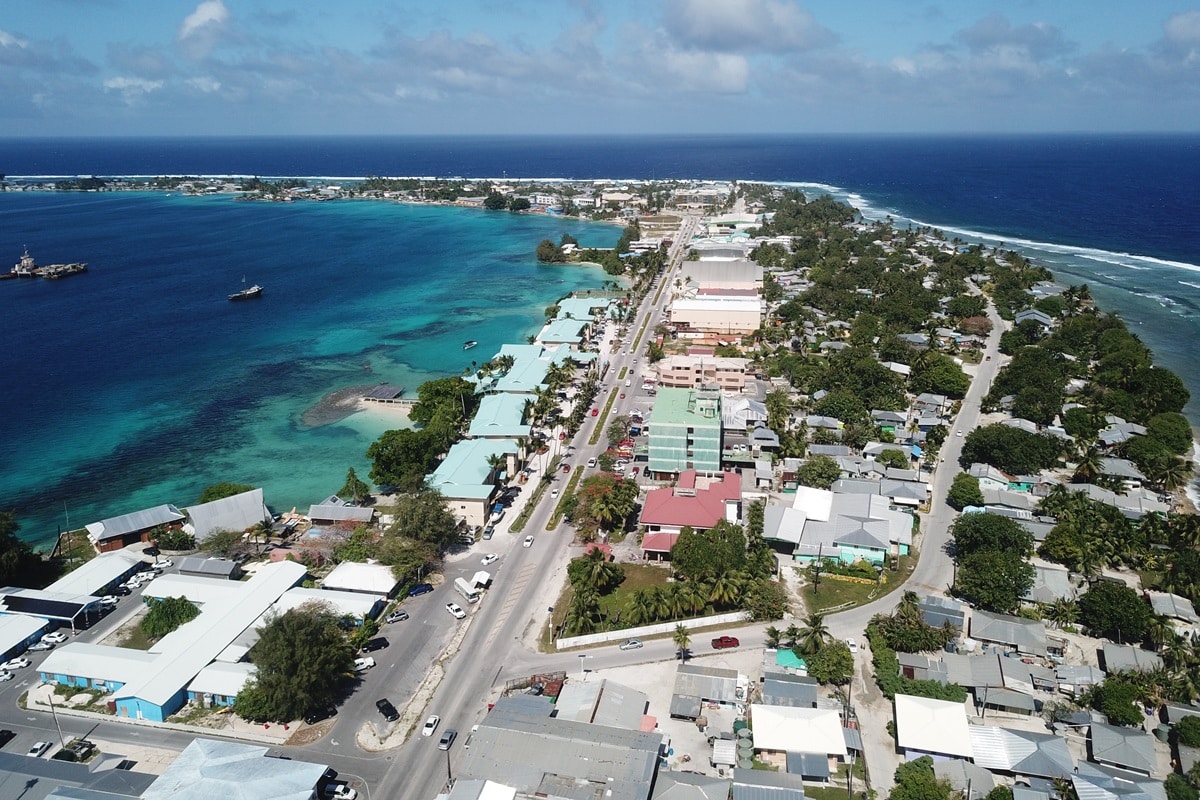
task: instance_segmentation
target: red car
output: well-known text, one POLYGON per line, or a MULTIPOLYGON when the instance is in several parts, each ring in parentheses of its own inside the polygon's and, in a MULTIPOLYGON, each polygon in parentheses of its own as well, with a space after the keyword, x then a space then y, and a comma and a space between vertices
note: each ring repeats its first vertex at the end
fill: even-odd
POLYGON ((591 411, 591 416, 596 417, 594 416, 598 416, 599 412, 598 406, 597 408, 592 408, 591 411))
POLYGON ((563 464, 562 465, 562 469, 563 473, 569 473, 571 469, 570 464, 565 463, 563 464))
POLYGON ((735 648, 739 646, 740 642, 736 637, 726 636, 721 636, 711 640, 712 649, 720 649, 735 648))

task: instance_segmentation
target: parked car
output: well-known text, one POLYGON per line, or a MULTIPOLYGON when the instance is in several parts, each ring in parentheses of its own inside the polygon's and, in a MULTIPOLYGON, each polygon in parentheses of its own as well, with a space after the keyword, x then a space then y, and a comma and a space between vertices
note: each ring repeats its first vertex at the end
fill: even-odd
POLYGON ((421 735, 424 737, 432 736, 440 722, 440 717, 437 715, 431 715, 425 722, 422 728, 421 735))
POLYGON ((858 651, 858 646, 854 638, 847 638, 845 642, 849 650, 852 654, 856 654, 858 651))
POLYGON ((433 591, 434 587, 428 583, 420 583, 409 590, 408 595, 410 597, 416 597, 433 591))
POLYGON ((54 649, 54 644, 44 641, 40 641, 31 645, 26 649, 29 651, 48 651, 54 649))
POLYGON ((156 569, 167 569, 175 566, 172 560, 168 558, 163 558, 154 562, 153 567, 156 569))
POLYGON ((109 606, 115 606, 119 603, 119 598, 114 595, 106 595, 100 598, 100 602, 102 605, 109 606))
POLYGON ((623 651, 628 650, 639 649, 643 647, 643 643, 639 640, 635 639, 629 639, 619 644, 619 649, 623 651))
POLYGON ((481 564, 485 566, 492 564, 499 560, 499 555, 494 553, 489 553, 484 556, 481 560, 481 564))
POLYGON ((52 743, 45 741, 37 741, 27 752, 27 756, 31 757, 38 758, 45 754, 50 748, 52 743))
POLYGON ((398 720, 400 716, 394 705, 385 698, 377 701, 376 706, 378 710, 381 714, 388 722, 392 722, 398 720))
POLYGON ((736 648, 741 644, 736 637, 726 636, 721 636, 712 639, 711 642, 713 649, 719 649, 736 648))
POLYGON ((363 672, 377 665, 373 657, 368 656, 355 659, 354 666, 354 671, 359 672, 363 672))
POLYGON ((439 750, 448 750, 457 736, 457 730, 453 728, 448 728, 443 733, 439 741, 438 746, 439 750))
POLYGON ((160 549, 156 546, 151 546, 146 548, 142 551, 144 555, 154 557, 160 556, 160 549))
POLYGON ((591 416, 595 417, 599 415, 599 411, 598 407, 593 407, 591 410, 591 416))
POLYGON ((358 792, 347 783, 343 782, 331 782, 322 790, 321 795, 324 800, 356 800, 358 796, 358 792))
POLYGON ((6 670, 0 670, 0 682, 6 682, 14 679, 15 677, 13 673, 6 670))
POLYGON ((490 540, 494 533, 494 526, 490 524, 484 528, 482 535, 482 540, 490 540))
POLYGON ((364 644, 361 649, 365 652, 372 652, 387 648, 389 644, 388 640, 383 637, 375 637, 364 644))
POLYGON ((409 619, 409 615, 405 610, 399 609, 394 611, 387 616, 385 621, 388 623, 392 623, 409 619))
POLYGON ((594 457, 588 460, 586 464, 587 468, 595 468, 597 465, 597 459, 594 457))
POLYGON ((31 661, 27 658, 23 656, 20 656, 0 664, 0 668, 7 670, 12 670, 27 667, 31 665, 31 661))
POLYGON ((127 596, 131 595, 132 591, 129 587, 124 584, 122 584, 112 590, 112 594, 119 596, 127 596))
POLYGON ((329 718, 336 716, 337 710, 332 706, 328 706, 311 712, 304 717, 304 723, 312 725, 329 718))
POLYGON ((1 748, 14 738, 16 734, 10 730, 4 729, 0 731, 0 748, 1 748))
POLYGON ((452 614, 455 618, 460 620, 465 618, 466 614, 464 610, 460 606, 455 603, 448 603, 446 606, 447 611, 452 614))
POLYGON ((527 535, 523 541, 523 547, 527 548, 531 547, 534 541, 534 537, 531 535, 527 535))
POLYGON ((42 642, 53 644, 57 644, 66 642, 68 637, 60 631, 56 631, 46 634, 41 637, 42 642))

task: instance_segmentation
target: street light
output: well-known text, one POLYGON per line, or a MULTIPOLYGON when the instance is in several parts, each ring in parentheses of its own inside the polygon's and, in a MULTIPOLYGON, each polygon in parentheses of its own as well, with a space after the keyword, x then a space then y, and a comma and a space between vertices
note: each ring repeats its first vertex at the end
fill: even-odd
POLYGON ((581 675, 581 680, 586 680, 586 673, 584 667, 585 659, 592 657, 587 654, 579 654, 581 675))

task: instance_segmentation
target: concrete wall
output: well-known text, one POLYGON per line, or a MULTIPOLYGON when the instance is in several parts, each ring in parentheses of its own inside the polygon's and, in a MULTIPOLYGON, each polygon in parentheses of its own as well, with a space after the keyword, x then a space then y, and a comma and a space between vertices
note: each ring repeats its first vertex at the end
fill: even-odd
POLYGON ((667 622, 615 631, 610 631, 574 637, 556 639, 556 648, 560 650, 589 645, 674 632, 678 624, 683 624, 688 630, 747 621, 751 618, 748 611, 740 611, 706 617, 673 622, 667 622))

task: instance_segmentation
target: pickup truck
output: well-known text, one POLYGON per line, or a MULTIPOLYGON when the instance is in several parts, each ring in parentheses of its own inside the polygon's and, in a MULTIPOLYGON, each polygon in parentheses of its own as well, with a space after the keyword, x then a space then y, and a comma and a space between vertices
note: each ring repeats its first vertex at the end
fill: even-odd
POLYGON ((729 636, 720 636, 711 640, 712 649, 719 649, 734 648, 738 647, 740 643, 737 638, 729 636))

